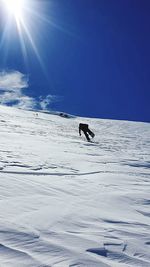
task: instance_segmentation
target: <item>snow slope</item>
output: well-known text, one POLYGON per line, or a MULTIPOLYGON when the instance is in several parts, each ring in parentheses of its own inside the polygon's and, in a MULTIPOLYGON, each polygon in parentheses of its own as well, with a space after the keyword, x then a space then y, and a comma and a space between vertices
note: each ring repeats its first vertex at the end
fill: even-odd
POLYGON ((132 122, 82 118, 65 118, 55 115, 40 113, 36 116, 35 112, 19 110, 11 107, 0 106, 0 267, 46 267, 50 266, 57 267, 133 267, 150 267, 150 261, 150 138, 150 124, 132 122), (78 135, 78 122, 87 122, 96 135, 94 143, 88 143, 84 138, 78 135))

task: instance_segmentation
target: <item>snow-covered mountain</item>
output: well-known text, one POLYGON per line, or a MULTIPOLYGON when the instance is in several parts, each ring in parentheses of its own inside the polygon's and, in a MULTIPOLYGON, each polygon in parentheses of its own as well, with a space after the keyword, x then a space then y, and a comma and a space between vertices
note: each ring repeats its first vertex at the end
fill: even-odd
POLYGON ((21 110, 10 107, 0 106, 0 267, 111 267, 150 267, 150 130, 150 124, 145 123, 82 118, 66 118, 54 115, 21 110), (80 137, 78 133, 78 122, 87 122, 96 135, 94 143, 88 143, 84 136, 80 137))

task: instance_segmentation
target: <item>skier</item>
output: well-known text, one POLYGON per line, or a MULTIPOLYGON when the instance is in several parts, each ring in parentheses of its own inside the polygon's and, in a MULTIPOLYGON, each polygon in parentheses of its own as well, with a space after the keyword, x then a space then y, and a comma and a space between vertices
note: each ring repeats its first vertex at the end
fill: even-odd
POLYGON ((88 127, 88 124, 86 124, 80 123, 79 126, 79 134, 81 137, 81 132, 82 130, 85 135, 88 142, 89 140, 90 142, 89 134, 93 139, 95 135, 88 127))

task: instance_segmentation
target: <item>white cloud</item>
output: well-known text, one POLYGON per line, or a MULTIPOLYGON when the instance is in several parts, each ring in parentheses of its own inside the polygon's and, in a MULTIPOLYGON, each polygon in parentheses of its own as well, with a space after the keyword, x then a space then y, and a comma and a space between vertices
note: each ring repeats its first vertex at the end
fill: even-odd
POLYGON ((41 97, 40 98, 40 102, 39 103, 42 110, 48 110, 46 109, 50 106, 49 105, 60 100, 60 98, 54 95, 47 95, 45 98, 41 97))
POLYGON ((18 108, 27 109, 32 109, 36 108, 37 103, 35 99, 31 97, 27 96, 21 96, 17 105, 18 108))
POLYGON ((34 99, 25 95, 23 92, 24 87, 25 88, 28 88, 28 76, 18 71, 13 71, 9 72, 3 71, 1 72, 0 73, 0 104, 7 105, 12 105, 20 108, 27 109, 34 109, 34 108, 36 104, 34 99))
POLYGON ((28 96, 26 96, 18 92, 17 93, 15 92, 5 92, 2 94, 0 94, 0 103, 4 105, 12 105, 19 108, 26 109, 34 109, 36 107, 36 103, 35 99, 28 96))
POLYGON ((25 95, 23 88, 24 89, 29 87, 29 83, 28 76, 18 71, 13 71, 9 72, 3 71, 1 72, 0 73, 0 104, 7 105, 9 105, 24 109, 35 109, 39 107, 39 108, 43 110, 47 110, 50 105, 51 104, 60 100, 57 96, 52 95, 48 95, 44 98, 41 96, 37 101, 35 98, 25 95))
POLYGON ((18 91, 24 88, 27 88, 28 86, 28 80, 27 76, 22 73, 18 71, 13 71, 6 73, 8 72, 2 71, 4 72, 0 72, 0 90, 7 91, 18 91))

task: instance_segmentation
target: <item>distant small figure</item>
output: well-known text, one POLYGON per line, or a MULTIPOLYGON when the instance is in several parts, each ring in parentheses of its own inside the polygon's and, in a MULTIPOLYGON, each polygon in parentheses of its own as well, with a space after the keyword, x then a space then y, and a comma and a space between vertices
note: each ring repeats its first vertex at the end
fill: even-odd
POLYGON ((64 113, 62 113, 58 114, 62 117, 67 118, 69 118, 68 114, 64 113))
POLYGON ((95 135, 90 129, 89 130, 88 124, 86 124, 80 123, 79 126, 79 134, 81 137, 81 132, 82 130, 85 135, 88 142, 89 141, 92 139, 89 138, 89 134, 93 139, 95 135))

